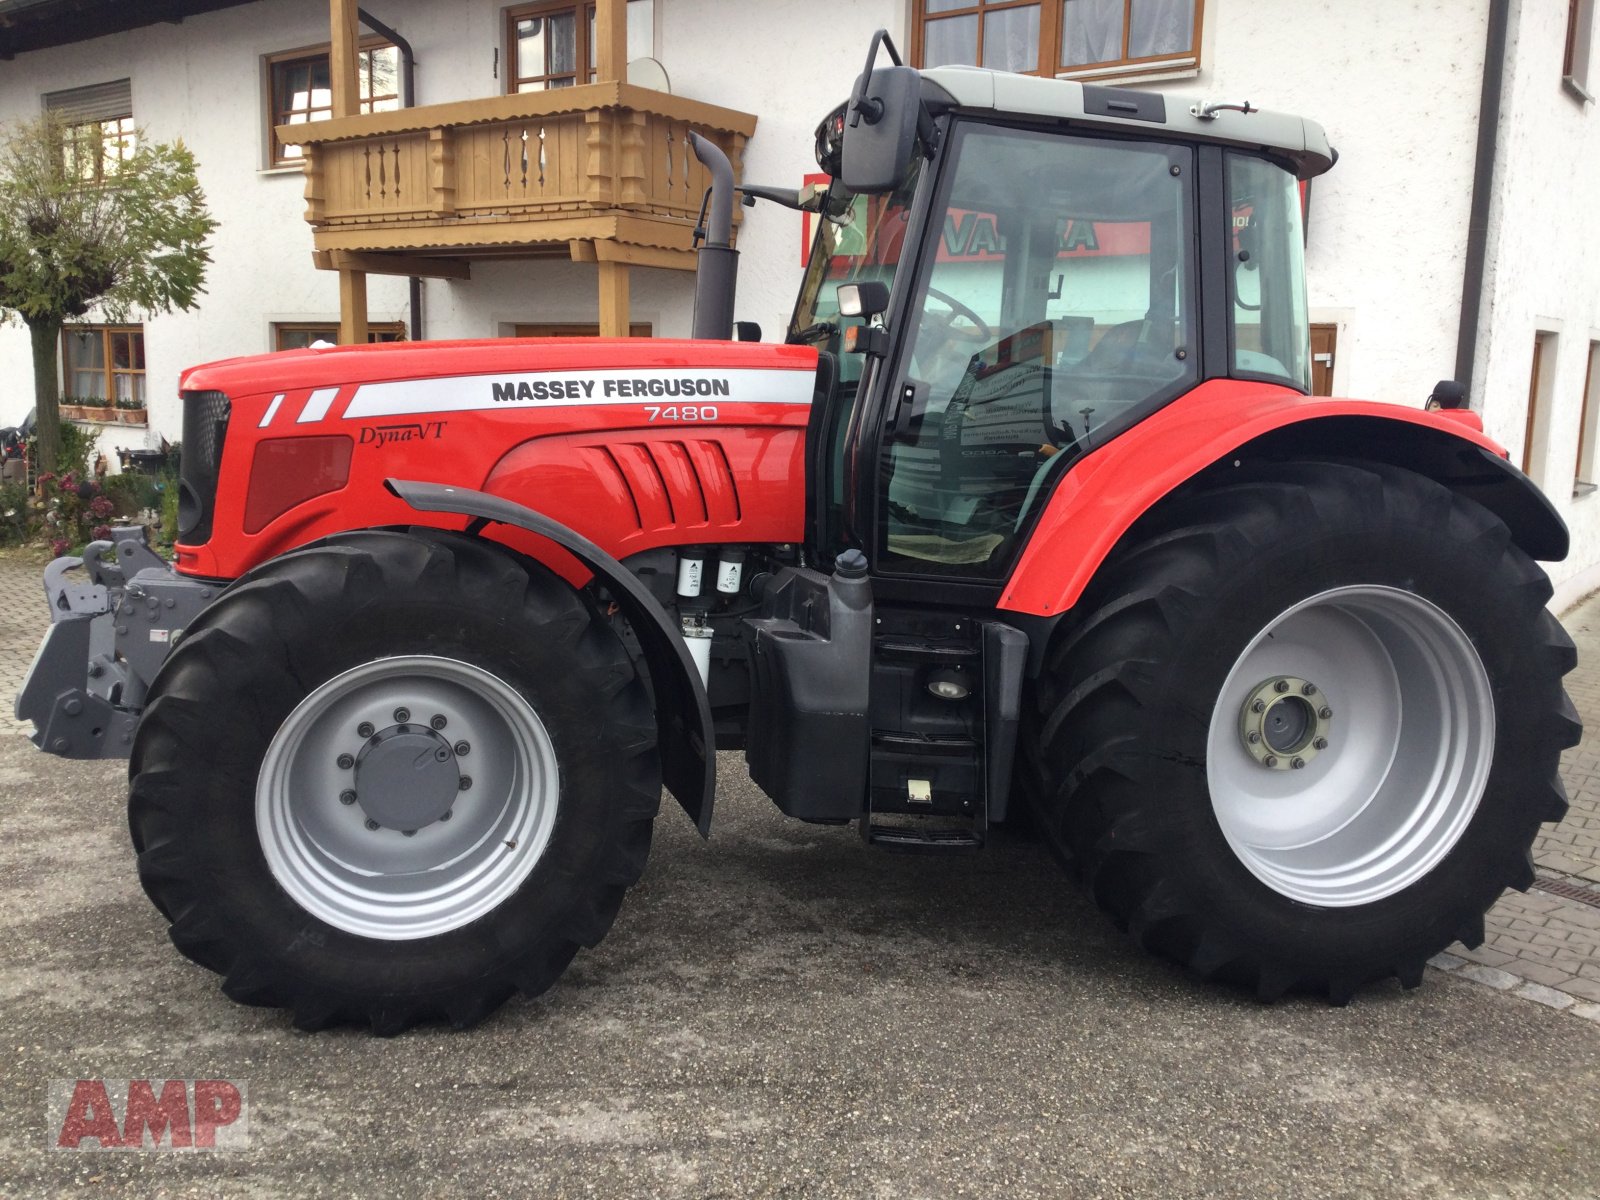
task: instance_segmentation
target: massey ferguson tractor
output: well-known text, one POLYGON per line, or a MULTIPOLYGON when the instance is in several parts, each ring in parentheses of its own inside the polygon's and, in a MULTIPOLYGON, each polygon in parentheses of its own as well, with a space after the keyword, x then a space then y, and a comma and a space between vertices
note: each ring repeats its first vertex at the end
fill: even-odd
POLYGON ((182 508, 172 568, 130 528, 46 569, 52 626, 16 704, 41 750, 74 758, 130 757, 130 826, 142 882, 182 953, 218 973, 233 1000, 285 1008, 306 1029, 353 1021, 386 1035, 428 1019, 469 1027, 514 993, 539 994, 605 933, 644 867, 663 785, 704 835, 711 828, 716 750, 742 748, 753 781, 791 818, 847 827, 883 849, 966 853, 1022 810, 1106 912, 1147 949, 1271 999, 1293 988, 1342 1002, 1376 979, 1418 985, 1426 959, 1457 939, 1474 946, 1501 890, 1532 883, 1531 839, 1566 809, 1557 758, 1581 732, 1561 682, 1576 652, 1545 606, 1552 590, 1536 559, 1563 559, 1569 536, 1558 515, 1446 384, 1424 409, 1312 397, 1300 187, 1337 157, 1316 123, 1255 108, 963 68, 909 69, 880 33, 850 97, 816 131, 826 192, 741 189, 815 214, 815 243, 783 345, 733 340, 735 183, 720 151, 696 141, 712 178, 692 340, 472 341, 294 351, 198 366, 183 377, 182 508))

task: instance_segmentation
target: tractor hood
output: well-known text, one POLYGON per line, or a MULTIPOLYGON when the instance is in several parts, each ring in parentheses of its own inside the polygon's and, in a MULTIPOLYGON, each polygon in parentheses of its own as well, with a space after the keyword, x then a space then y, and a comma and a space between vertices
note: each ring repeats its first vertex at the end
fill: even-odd
MULTIPOLYGON (((659 374, 663 369, 718 370, 815 370, 816 352, 808 347, 703 340, 552 338, 396 343, 297 350, 221 360, 191 368, 183 374, 179 388, 185 392, 221 392, 239 406, 247 397, 371 384, 482 377, 487 393, 494 396, 493 381, 498 376, 595 371, 609 373, 637 368, 659 374)), ((591 389, 589 399, 603 399, 601 388, 591 389)))

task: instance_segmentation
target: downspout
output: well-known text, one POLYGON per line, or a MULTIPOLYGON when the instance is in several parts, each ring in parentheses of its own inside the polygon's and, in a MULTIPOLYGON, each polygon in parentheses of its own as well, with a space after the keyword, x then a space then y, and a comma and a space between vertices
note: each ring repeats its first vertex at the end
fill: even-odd
POLYGON ((1493 188, 1506 59, 1506 50, 1511 0, 1490 0, 1473 182, 1454 379, 1462 384, 1467 396, 1471 397, 1479 320, 1482 309, 1489 220, 1493 188))
MULTIPOLYGON (((358 9, 358 16, 361 22, 394 45, 401 55, 400 99, 403 108, 414 107, 414 57, 411 45, 404 36, 363 9, 358 9)), ((408 282, 409 338, 413 341, 423 341, 423 328, 421 302, 421 282, 418 276, 409 276, 408 282)))

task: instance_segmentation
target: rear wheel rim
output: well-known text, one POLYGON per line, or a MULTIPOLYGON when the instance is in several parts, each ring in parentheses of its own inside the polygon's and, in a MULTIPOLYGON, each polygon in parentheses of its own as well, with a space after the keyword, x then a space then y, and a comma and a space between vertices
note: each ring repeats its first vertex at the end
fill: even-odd
POLYGON ((493 911, 519 888, 543 855, 556 821, 560 781, 556 752, 544 724, 527 700, 497 675, 465 661, 435 656, 406 656, 373 660, 330 679, 304 698, 279 728, 263 760, 256 789, 257 830, 269 869, 291 898, 313 916, 348 933, 384 940, 410 940, 449 932, 493 911))
POLYGON ((1248 645, 1231 670, 1213 709, 1207 743, 1207 778, 1214 814, 1231 849, 1256 878, 1286 897, 1318 907, 1353 907, 1394 895, 1430 873, 1458 842, 1478 809, 1493 758, 1495 715, 1488 675, 1470 639, 1447 613, 1413 593, 1377 584, 1335 588, 1299 602, 1269 623, 1248 645), (1310 722, 1303 756, 1281 742, 1275 755, 1264 752, 1258 739, 1269 731, 1255 710, 1280 690, 1295 697, 1309 684, 1310 722))

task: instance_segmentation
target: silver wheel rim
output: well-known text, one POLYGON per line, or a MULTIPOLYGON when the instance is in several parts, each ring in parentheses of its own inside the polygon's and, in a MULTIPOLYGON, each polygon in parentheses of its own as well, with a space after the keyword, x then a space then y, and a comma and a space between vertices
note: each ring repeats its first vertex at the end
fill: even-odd
POLYGON ((548 845, 558 808, 559 772, 554 748, 540 717, 518 692, 487 670, 458 660, 427 655, 377 659, 331 678, 303 699, 273 737, 258 776, 255 819, 263 851, 275 879, 300 906, 319 919, 346 932, 376 939, 406 940, 432 936, 463 926, 497 908, 525 881, 548 845), (413 759, 421 782, 393 787, 413 759))
POLYGON ((1484 792, 1494 749, 1494 707, 1488 676, 1471 641, 1451 617, 1422 597, 1391 587, 1364 585, 1333 589, 1304 600, 1277 617, 1248 645, 1227 677, 1211 717, 1207 749, 1207 779, 1215 815, 1234 854, 1258 879, 1286 897, 1321 907, 1346 907, 1373 902, 1401 891, 1430 872, 1462 837, 1484 792), (1292 769, 1266 766, 1241 730, 1254 729, 1249 707, 1288 679, 1314 683, 1324 745, 1292 769))

